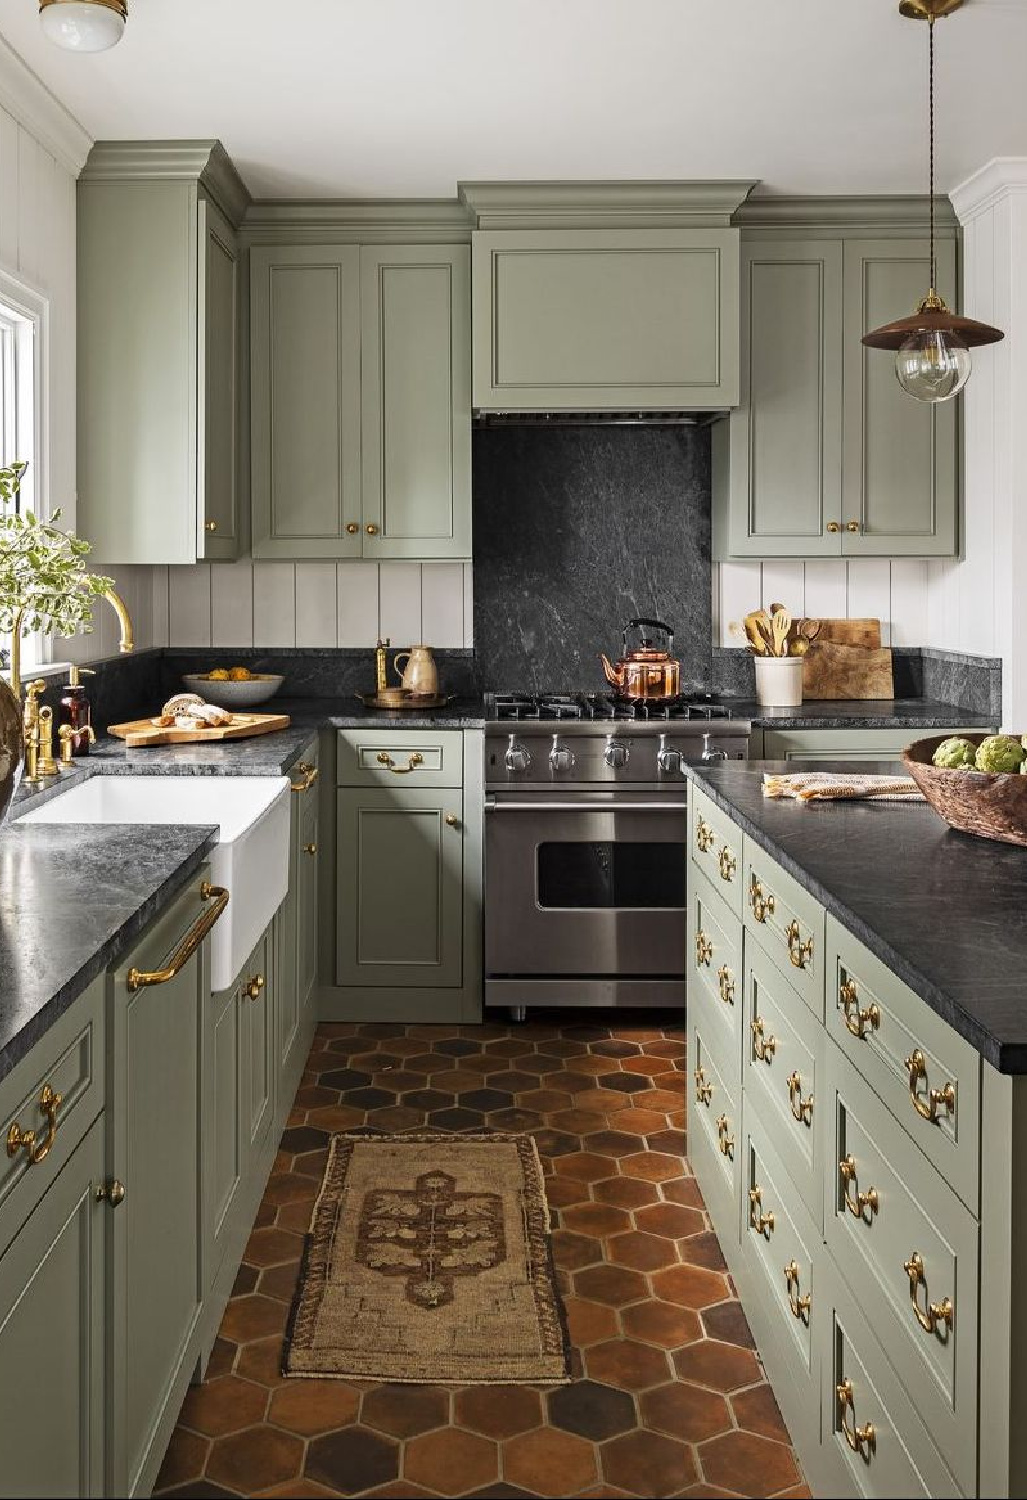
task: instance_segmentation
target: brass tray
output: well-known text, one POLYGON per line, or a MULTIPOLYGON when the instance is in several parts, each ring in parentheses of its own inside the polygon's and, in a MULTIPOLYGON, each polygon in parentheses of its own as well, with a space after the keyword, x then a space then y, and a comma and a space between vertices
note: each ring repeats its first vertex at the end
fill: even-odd
POLYGON ((408 695, 405 700, 380 702, 376 693, 357 692, 354 696, 366 706, 383 711, 394 711, 401 712, 415 710, 430 710, 445 707, 455 701, 457 695, 408 695))

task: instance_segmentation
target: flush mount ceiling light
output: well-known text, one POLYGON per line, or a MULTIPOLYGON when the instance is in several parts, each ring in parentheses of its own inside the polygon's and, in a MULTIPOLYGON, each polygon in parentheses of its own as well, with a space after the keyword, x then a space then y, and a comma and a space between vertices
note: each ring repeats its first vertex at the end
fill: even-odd
POLYGON ((116 45, 123 35, 127 19, 127 0, 39 0, 39 11, 42 28, 47 37, 57 45, 69 51, 86 53, 106 50, 116 45))
POLYGON ((1000 329, 953 313, 936 290, 934 181, 935 173, 934 132, 935 104, 935 47, 934 28, 937 20, 958 10, 965 0, 901 0, 899 11, 905 17, 928 22, 929 83, 929 117, 930 289, 914 314, 866 333, 861 341, 868 347, 896 351, 896 376, 905 391, 919 401, 935 403, 952 399, 965 385, 971 373, 970 348, 998 342, 1005 337, 1000 329))

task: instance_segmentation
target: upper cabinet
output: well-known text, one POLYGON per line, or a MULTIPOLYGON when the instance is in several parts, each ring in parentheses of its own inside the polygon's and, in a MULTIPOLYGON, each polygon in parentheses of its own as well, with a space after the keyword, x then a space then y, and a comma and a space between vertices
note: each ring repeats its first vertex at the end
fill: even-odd
POLYGON ((254 557, 261 558, 467 558, 471 556, 470 257, 467 245, 348 244, 256 245, 251 252, 251 470, 254 557))
POLYGON ((236 232, 249 197, 219 144, 113 142, 94 145, 78 186, 78 524, 105 563, 190 563, 200 559, 231 559, 239 553, 238 367, 239 363, 239 251, 236 232))
MULTIPOLYGON (((875 231, 858 224, 743 228, 741 256, 741 395, 739 408, 714 430, 714 550, 719 557, 948 556, 958 551, 958 402, 931 407, 914 401, 899 387, 890 355, 861 346, 864 331, 912 312, 931 284, 928 240, 903 223, 881 224, 875 231)), ((937 245, 938 289, 954 307, 958 302, 955 227, 948 222, 937 245)), ((922 218, 922 205, 908 205, 902 220, 922 218)))

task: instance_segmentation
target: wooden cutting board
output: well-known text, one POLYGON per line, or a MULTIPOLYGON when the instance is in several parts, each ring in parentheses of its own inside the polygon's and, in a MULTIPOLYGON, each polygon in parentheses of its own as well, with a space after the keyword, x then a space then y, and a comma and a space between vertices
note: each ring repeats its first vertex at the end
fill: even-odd
POLYGON ((171 727, 163 728, 157 726, 147 719, 109 726, 108 733, 125 741, 127 748, 157 747, 162 745, 215 742, 240 739, 265 734, 287 728, 291 721, 289 715, 233 713, 231 723, 223 726, 195 730, 171 727))
POLYGON ((841 645, 880 649, 882 645, 881 624, 879 619, 871 618, 858 618, 848 619, 830 618, 821 620, 821 628, 816 639, 819 644, 831 643, 841 645))
POLYGON ((891 648, 873 649, 865 646, 838 644, 817 639, 803 659, 803 700, 889 700, 894 698, 894 682, 891 648))

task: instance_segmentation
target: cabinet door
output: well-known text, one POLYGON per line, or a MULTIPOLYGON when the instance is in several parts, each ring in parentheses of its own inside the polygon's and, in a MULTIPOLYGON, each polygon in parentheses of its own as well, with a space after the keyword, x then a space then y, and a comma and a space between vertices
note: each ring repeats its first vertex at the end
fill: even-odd
POLYGON ((198 514, 197 557, 208 559, 234 559, 238 554, 238 248, 235 235, 227 220, 210 201, 201 196, 198 208, 199 250, 198 302, 200 353, 198 368, 198 514))
MULTIPOLYGON (((764 730, 763 759, 778 761, 805 760, 901 761, 901 751, 920 736, 916 729, 850 729, 764 730)), ((959 728, 931 728, 931 735, 961 735, 966 731, 959 728)))
POLYGON ((110 1492, 104 1484, 104 1207, 95 1197, 103 1173, 103 1122, 98 1119, 11 1243, 0 1253, 0 1382, 6 1396, 0 1408, 0 1496, 99 1496, 110 1492))
POLYGON ((360 248, 361 310, 362 428, 364 555, 371 558, 470 558, 471 550, 470 252, 467 246, 365 246, 360 248))
POLYGON ((204 1213, 206 1218, 208 1266, 205 1282, 208 1287, 212 1285, 222 1262, 227 1236, 232 1226, 232 1213, 243 1179, 245 1168, 241 1125, 242 1069, 242 1018, 244 1002, 240 987, 212 996, 208 1045, 207 1143, 208 1156, 204 1213))
POLYGON ((109 1492, 129 1495, 150 1487, 167 1443, 197 1354, 195 1336, 204 1292, 200 1236, 204 1122, 201 1112, 201 1061, 205 1008, 210 1006, 209 955, 204 943, 168 982, 136 989, 129 988, 130 970, 161 971, 203 911, 202 872, 153 926, 108 981, 107 1170, 125 1186, 125 1199, 111 1214, 107 1344, 112 1356, 109 1492))
POLYGON ((474 358, 474 406, 482 410, 553 410, 696 409, 734 406, 738 399, 738 231, 733 229, 664 230, 480 231, 473 236, 474 358))
MULTIPOLYGON (((848 555, 937 556, 954 555, 957 550, 957 401, 932 406, 912 399, 897 383, 892 354, 863 347, 860 341, 865 331, 912 313, 931 285, 929 247, 926 240, 850 240, 845 243, 844 295, 843 550, 848 555)), ((957 306, 956 245, 950 240, 937 244, 938 290, 952 306, 957 306)))
POLYGON ((431 988, 458 987, 462 981, 463 920, 462 915, 463 852, 462 799, 460 790, 380 791, 341 789, 338 794, 338 843, 337 983, 356 987, 431 988))
MULTIPOLYGON (((318 827, 318 792, 314 783, 306 786, 300 769, 294 767, 294 792, 292 810, 289 892, 278 917, 278 986, 276 996, 277 1029, 282 1087, 290 1096, 305 1060, 313 1020, 308 1011, 312 1002, 317 970, 319 832, 318 827)), ((316 761, 316 755, 306 755, 305 764, 316 761)))
POLYGON ((296 985, 301 1025, 304 1011, 313 1004, 317 977, 318 943, 318 865, 319 843, 318 803, 316 792, 310 792, 304 799, 301 811, 299 861, 297 885, 297 944, 296 985))
POLYGON ((240 1020, 242 1149, 244 1157, 244 1173, 264 1141, 271 1124, 275 1105, 276 1046, 274 1030, 274 986, 271 966, 270 939, 269 933, 258 944, 240 977, 240 1020))
POLYGON ((359 248, 354 246, 257 247, 251 251, 251 379, 253 555, 259 558, 355 557, 361 553, 360 364, 359 248))
POLYGON ((724 556, 834 556, 840 552, 842 359, 842 248, 839 241, 776 240, 743 242, 741 302, 742 345, 740 406, 715 434, 719 458, 728 461, 731 475, 717 499, 717 551, 724 556))

